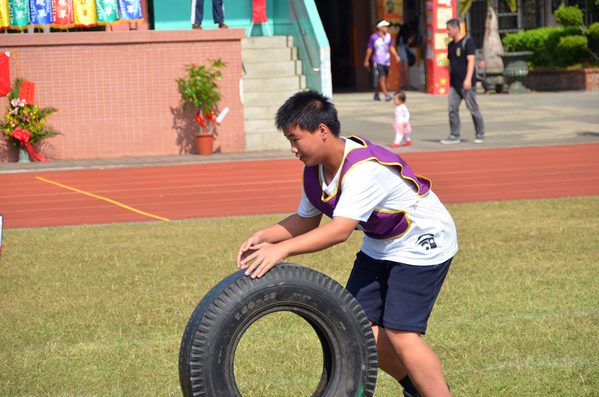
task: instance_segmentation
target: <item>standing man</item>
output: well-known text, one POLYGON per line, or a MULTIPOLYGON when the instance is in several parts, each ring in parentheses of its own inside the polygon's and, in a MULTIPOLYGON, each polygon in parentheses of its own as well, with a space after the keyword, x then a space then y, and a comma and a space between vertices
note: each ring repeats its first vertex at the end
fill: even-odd
MULTIPOLYGON (((201 25, 203 18, 203 12, 204 0, 192 0, 191 7, 191 21, 193 29, 202 29, 201 25)), ((213 4, 213 19, 215 24, 219 23, 219 28, 229 28, 224 22, 224 11, 223 0, 212 0, 213 4)))
POLYGON ((385 20, 381 20, 377 22, 377 32, 371 35, 367 47, 366 56, 364 62, 364 67, 369 68, 369 61, 372 55, 372 59, 376 75, 378 76, 378 85, 374 96, 374 100, 380 100, 379 96, 379 92, 383 92, 386 101, 392 101, 392 96, 387 91, 386 82, 389 71, 390 63, 390 53, 392 53, 397 63, 400 63, 400 58, 395 48, 393 40, 391 36, 388 32, 388 26, 391 24, 385 20))
POLYGON ((475 45, 473 41, 462 34, 459 19, 452 19, 447 22, 447 29, 448 35, 453 41, 449 43, 448 48, 449 69, 450 75, 449 106, 450 135, 447 139, 439 141, 442 144, 458 144, 461 142, 460 135, 461 124, 459 114, 459 107, 462 99, 463 99, 472 115, 475 128, 476 135, 474 143, 483 143, 485 138, 485 130, 483 117, 477 101, 475 84, 476 84, 474 72, 475 66, 475 45))

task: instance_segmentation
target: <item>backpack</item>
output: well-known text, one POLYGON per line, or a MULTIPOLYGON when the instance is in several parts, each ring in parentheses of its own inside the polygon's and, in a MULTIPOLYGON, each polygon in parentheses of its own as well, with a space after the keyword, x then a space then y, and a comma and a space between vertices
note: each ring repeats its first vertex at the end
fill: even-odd
MULTIPOLYGON (((474 73, 476 81, 481 81, 485 80, 486 76, 486 70, 485 63, 483 55, 483 50, 475 49, 475 66, 474 73)), ((466 42, 472 39, 468 36, 464 36, 466 37, 462 41, 462 49, 465 53, 466 42)))

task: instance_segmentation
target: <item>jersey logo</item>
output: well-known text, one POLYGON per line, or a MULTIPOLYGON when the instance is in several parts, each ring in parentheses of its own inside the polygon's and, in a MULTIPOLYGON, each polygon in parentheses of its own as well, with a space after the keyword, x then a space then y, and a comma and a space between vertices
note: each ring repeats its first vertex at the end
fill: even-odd
POLYGON ((428 233, 419 236, 416 243, 417 244, 423 247, 427 250, 437 248, 437 244, 434 240, 434 235, 430 233, 428 233))

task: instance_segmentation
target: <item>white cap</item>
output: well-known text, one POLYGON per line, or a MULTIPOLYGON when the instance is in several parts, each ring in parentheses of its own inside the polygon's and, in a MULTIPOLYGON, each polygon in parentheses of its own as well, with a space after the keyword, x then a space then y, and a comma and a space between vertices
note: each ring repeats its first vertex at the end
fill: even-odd
POLYGON ((388 21, 384 20, 383 20, 376 25, 377 29, 385 26, 389 26, 391 24, 388 21))

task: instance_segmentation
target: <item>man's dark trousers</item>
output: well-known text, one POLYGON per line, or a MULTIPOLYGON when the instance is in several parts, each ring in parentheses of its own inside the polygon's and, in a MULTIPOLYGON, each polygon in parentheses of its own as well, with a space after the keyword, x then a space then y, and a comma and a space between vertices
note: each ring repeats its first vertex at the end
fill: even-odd
POLYGON ((449 114, 451 135, 460 138, 461 123, 459 115, 459 108, 462 98, 466 103, 466 105, 472 115, 476 134, 484 136, 485 131, 484 122, 481 110, 477 103, 476 90, 474 86, 469 90, 465 90, 462 88, 456 88, 451 85, 449 93, 449 114))
MULTIPOLYGON (((204 0, 192 0, 192 16, 191 23, 197 25, 201 25, 203 19, 204 5, 204 0)), ((213 0, 213 19, 215 24, 220 24, 224 22, 223 0, 213 0)))

